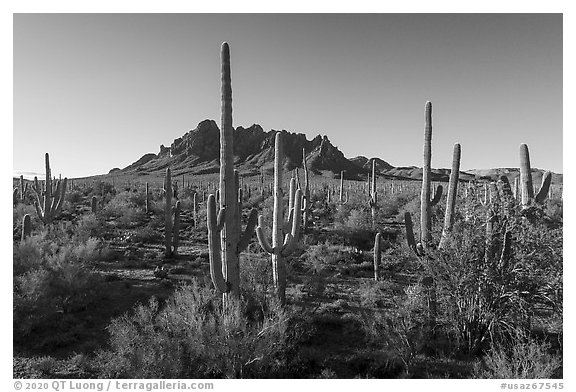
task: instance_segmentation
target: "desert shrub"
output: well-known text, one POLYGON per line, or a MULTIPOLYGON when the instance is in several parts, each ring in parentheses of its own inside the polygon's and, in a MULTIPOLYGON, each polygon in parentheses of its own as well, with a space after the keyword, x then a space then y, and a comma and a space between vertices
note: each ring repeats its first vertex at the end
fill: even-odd
POLYGON ((473 378, 520 379, 549 379, 561 377, 562 365, 562 358, 558 355, 552 352, 550 344, 544 342, 540 342, 534 338, 530 337, 525 337, 521 334, 505 342, 500 342, 493 344, 491 348, 481 360, 475 363, 473 374, 473 378))
POLYGON ((159 231, 155 230, 151 227, 147 226, 137 228, 132 231, 126 236, 126 240, 131 243, 157 243, 161 242, 164 237, 159 231))
POLYGON ((271 376, 280 371, 287 358, 283 353, 286 347, 288 316, 275 301, 263 302, 258 314, 250 314, 245 302, 230 301, 223 310, 220 297, 209 286, 193 281, 191 285, 178 289, 161 310, 157 300, 152 299, 147 306, 139 305, 132 316, 127 315, 113 321, 109 326, 111 350, 99 352, 98 361, 103 377, 140 378, 243 378, 271 376))
POLYGON ((90 238, 102 238, 104 234, 105 230, 105 223, 94 214, 85 214, 78 219, 76 223, 76 238, 82 241, 86 241, 90 238))
POLYGON ((439 322, 447 332, 456 352, 475 355, 484 351, 496 337, 509 335, 519 328, 529 331, 531 318, 542 310, 560 312, 562 307, 562 229, 550 230, 541 222, 530 221, 517 211, 511 209, 506 215, 502 214, 493 227, 492 247, 487 247, 485 223, 480 220, 457 223, 443 250, 429 252, 426 262, 429 274, 434 277, 440 311, 439 322), (507 257, 501 257, 505 231, 511 233, 511 251, 507 257))
POLYGON ((95 258, 98 253, 96 240, 92 239, 83 244, 61 247, 56 250, 48 244, 41 244, 40 248, 35 248, 36 238, 32 237, 18 246, 14 256, 15 268, 13 304, 14 329, 14 337, 16 341, 25 342, 39 329, 48 325, 54 324, 58 325, 60 314, 69 314, 83 309, 95 299, 99 294, 100 277, 85 266, 80 260, 95 258))
POLYGON ((84 198, 84 194, 81 191, 77 190, 73 190, 71 191, 67 191, 65 194, 65 201, 67 201, 71 204, 78 204, 82 202, 84 198))
POLYGON ((427 296, 424 289, 420 284, 407 286, 403 295, 398 296, 393 299, 393 306, 383 311, 378 311, 363 320, 366 334, 371 338, 373 342, 402 363, 406 374, 410 373, 411 368, 416 357, 423 349, 429 335, 426 321, 429 319, 427 301, 427 296))
POLYGON ((116 218, 116 224, 118 228, 131 228, 142 224, 146 219, 146 215, 142 207, 139 207, 136 202, 140 198, 139 194, 131 192, 122 192, 119 193, 107 203, 100 213, 105 218, 116 218))
POLYGON ((415 199, 418 199, 418 194, 411 192, 405 192, 401 193, 396 193, 389 196, 380 201, 379 202, 379 212, 381 216, 386 217, 393 217, 398 216, 402 207, 404 207, 407 203, 411 202, 415 199))

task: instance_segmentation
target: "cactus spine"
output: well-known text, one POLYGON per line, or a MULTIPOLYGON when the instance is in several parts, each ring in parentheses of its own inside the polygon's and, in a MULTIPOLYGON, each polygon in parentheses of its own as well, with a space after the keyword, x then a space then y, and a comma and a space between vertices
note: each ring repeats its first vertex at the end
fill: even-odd
POLYGON ((445 212, 444 225, 439 247, 441 248, 448 234, 452 229, 454 218, 454 214, 458 188, 459 174, 461 154, 461 148, 460 144, 456 143, 453 149, 453 158, 452 167, 450 175, 448 192, 447 197, 447 203, 445 212))
POLYGON ((301 189, 296 189, 292 208, 289 212, 291 226, 291 230, 283 238, 283 229, 285 226, 283 220, 282 195, 281 185, 282 183, 282 162, 283 158, 282 143, 282 132, 277 132, 275 140, 274 183, 274 200, 273 213, 272 244, 270 245, 263 227, 264 221, 262 216, 259 217, 256 232, 260 246, 266 252, 271 255, 273 274, 273 278, 277 296, 282 305, 286 303, 285 293, 286 289, 286 266, 284 258, 290 254, 294 246, 298 241, 299 229, 302 211, 301 206, 302 198, 301 189))
POLYGON ((223 294, 226 300, 230 297, 239 299, 240 293, 239 255, 247 246, 253 234, 257 218, 257 209, 252 209, 245 231, 241 235, 240 207, 238 200, 238 190, 237 177, 234 170, 233 144, 232 107, 232 95, 230 69, 230 55, 228 43, 224 42, 221 47, 221 112, 220 145, 219 212, 216 212, 216 202, 213 194, 208 197, 207 208, 207 219, 209 243, 210 269, 213 283, 217 290, 223 294), (217 240, 220 233, 220 241, 217 240))
POLYGON ((65 178, 61 181, 59 180, 55 181, 55 184, 52 183, 51 171, 49 161, 49 154, 45 153, 45 158, 46 180, 41 188, 36 176, 34 179, 34 183, 33 188, 36 194, 35 209, 40 220, 45 224, 51 223, 61 210, 64 202, 65 193, 67 188, 67 178, 65 178))

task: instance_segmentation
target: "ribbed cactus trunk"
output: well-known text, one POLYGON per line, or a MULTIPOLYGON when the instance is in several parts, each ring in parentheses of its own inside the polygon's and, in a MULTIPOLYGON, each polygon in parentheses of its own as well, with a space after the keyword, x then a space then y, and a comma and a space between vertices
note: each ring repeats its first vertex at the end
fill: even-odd
POLYGON ((149 190, 149 186, 148 182, 146 182, 145 187, 145 211, 147 215, 150 211, 150 203, 149 190))
POLYGON ((431 194, 430 190, 431 174, 431 150, 432 128, 432 104, 428 101, 425 106, 425 132, 423 158, 423 175, 421 193, 421 240, 422 246, 426 249, 432 240, 431 229, 431 217, 430 198, 431 194))
POLYGON ((453 159, 449 182, 446 207, 444 221, 444 225, 439 247, 442 247, 448 235, 453 228, 455 207, 458 191, 459 174, 461 154, 461 148, 460 144, 456 143, 453 149, 453 159))
POLYGON ((530 160, 528 146, 525 144, 520 144, 520 175, 521 197, 521 204, 524 206, 528 206, 532 201, 534 197, 534 191, 531 172, 530 160))
POLYGON ((375 158, 372 161, 372 173, 369 192, 369 205, 371 209, 372 227, 374 230, 376 227, 376 214, 378 199, 378 194, 376 186, 376 175, 375 158))
POLYGON ((165 177, 164 182, 165 206, 165 257, 172 257, 173 254, 172 249, 172 234, 173 230, 172 221, 172 191, 171 172, 170 168, 167 168, 165 177))
POLYGON ((31 218, 29 214, 25 214, 23 218, 22 225, 22 230, 21 241, 25 241, 25 239, 29 237, 31 233, 31 218))
POLYGON ((282 143, 282 132, 276 133, 275 146, 274 179, 273 198, 274 196, 273 213, 272 242, 273 253, 271 254, 273 274, 273 280, 277 290, 277 294, 283 304, 285 301, 286 277, 286 267, 280 255, 283 233, 283 222, 282 193, 281 189, 283 173, 282 172, 283 148, 282 143))
POLYGON ((340 181, 339 198, 339 202, 342 203, 344 199, 343 200, 344 190, 344 171, 341 171, 340 176, 340 181))
POLYGON ((378 232, 375 237, 374 252, 374 280, 377 281, 379 280, 379 268, 381 257, 381 234, 382 233, 378 232))
POLYGON ((308 172, 305 149, 303 147, 302 152, 303 167, 304 175, 304 185, 303 206, 302 211, 303 217, 303 221, 302 232, 303 234, 307 231, 309 217, 309 213, 311 209, 311 202, 309 181, 308 172))
POLYGON ((221 235, 221 244, 223 260, 222 272, 230 287, 230 294, 237 299, 240 295, 239 256, 236 249, 239 239, 239 230, 238 191, 234 171, 233 147, 232 94, 230 60, 230 53, 228 43, 223 43, 221 49, 221 116, 220 139, 220 207, 225 209, 224 224, 221 235))
POLYGON ((96 196, 92 196, 91 201, 91 210, 93 214, 96 214, 97 212, 97 198, 96 196))

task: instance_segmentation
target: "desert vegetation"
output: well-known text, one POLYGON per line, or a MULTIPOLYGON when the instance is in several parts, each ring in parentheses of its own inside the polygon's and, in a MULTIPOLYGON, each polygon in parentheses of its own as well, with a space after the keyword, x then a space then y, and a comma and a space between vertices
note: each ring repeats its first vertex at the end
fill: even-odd
POLYGON ((311 170, 304 148, 299 162, 287 162, 283 132, 275 133, 273 172, 242 173, 235 167, 229 46, 222 44, 222 113, 219 174, 187 175, 165 166, 161 175, 111 174, 96 178, 55 180, 46 153, 44 181, 14 179, 13 236, 13 303, 14 377, 100 378, 562 378, 563 338, 563 228, 561 186, 548 171, 542 175, 541 186, 535 190, 528 146, 519 145, 519 175, 468 179, 460 175, 460 159, 466 147, 455 144, 448 183, 432 179, 432 103, 425 103, 424 158, 421 180, 383 176, 372 159, 370 168, 350 176, 340 169, 333 175, 311 170))

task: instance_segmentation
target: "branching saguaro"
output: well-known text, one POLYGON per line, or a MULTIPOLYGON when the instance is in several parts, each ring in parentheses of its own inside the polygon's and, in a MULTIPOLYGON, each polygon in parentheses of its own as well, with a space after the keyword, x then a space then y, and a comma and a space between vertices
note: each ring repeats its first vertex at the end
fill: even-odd
POLYGON ((45 224, 50 224, 60 212, 64 203, 66 188, 67 190, 67 179, 52 181, 48 152, 45 155, 45 164, 46 178, 42 188, 36 176, 34 179, 33 189, 36 195, 35 208, 39 219, 45 224))
MULTIPOLYGON (((291 254, 298 239, 302 210, 301 206, 302 196, 300 189, 295 190, 294 195, 289 197, 289 213, 288 224, 285 224, 283 217, 283 208, 282 204, 283 200, 281 187, 282 183, 282 162, 283 158, 282 143, 282 132, 277 132, 275 140, 274 183, 274 195, 272 237, 272 245, 268 240, 264 227, 264 219, 261 215, 258 220, 258 226, 256 229, 258 240, 261 247, 264 251, 271 255, 273 274, 273 279, 277 296, 283 306, 286 302, 286 263, 285 258, 291 254), (284 231, 288 231, 288 225, 290 225, 290 230, 284 237, 284 231)), ((294 189, 294 181, 291 181, 291 188, 294 189)))
POLYGON ((216 198, 213 194, 209 195, 207 203, 207 219, 209 246, 210 272, 214 286, 223 295, 225 302, 231 298, 240 299, 240 276, 239 255, 248 245, 249 241, 253 234, 257 221, 257 209, 252 209, 244 232, 241 231, 241 216, 238 187, 239 187, 237 174, 234 169, 233 145, 232 102, 232 95, 230 65, 230 52, 228 44, 224 42, 221 47, 221 112, 220 145, 219 211, 216 208, 216 198))

